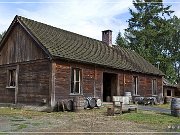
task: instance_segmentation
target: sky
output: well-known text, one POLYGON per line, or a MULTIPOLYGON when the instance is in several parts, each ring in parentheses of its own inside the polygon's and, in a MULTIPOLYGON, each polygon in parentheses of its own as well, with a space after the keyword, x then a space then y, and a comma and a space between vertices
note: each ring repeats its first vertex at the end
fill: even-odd
MULTIPOLYGON (((86 36, 100 40, 102 39, 101 31, 109 29, 113 31, 113 42, 115 45, 115 40, 119 31, 123 33, 125 28, 129 27, 128 26, 127 20, 130 19, 129 8, 133 8, 132 0, 0 0, 0 33, 7 29, 16 15, 19 15, 31 19, 57 27, 66 30, 80 34, 86 36)), ((165 0, 164 3, 168 5, 172 5, 171 9, 175 11, 174 15, 180 17, 180 0, 165 0)))

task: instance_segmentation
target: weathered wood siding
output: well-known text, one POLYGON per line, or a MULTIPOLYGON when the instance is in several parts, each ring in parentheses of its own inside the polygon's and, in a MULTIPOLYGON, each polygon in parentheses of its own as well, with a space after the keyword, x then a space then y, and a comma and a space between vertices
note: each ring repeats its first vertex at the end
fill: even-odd
POLYGON ((6 88, 7 84, 7 71, 6 67, 0 67, 0 103, 15 103, 15 89, 13 88, 10 89, 6 88))
POLYGON ((70 76, 71 70, 70 70, 71 68, 69 64, 67 63, 66 65, 65 63, 63 64, 56 63, 55 78, 55 99, 57 100, 61 99, 65 99, 69 98, 70 90, 70 84, 71 86, 70 80, 70 76))
POLYGON ((11 64, 3 66, 0 67, 0 103, 15 103, 15 98, 15 94, 16 88, 11 88, 7 87, 8 75, 8 68, 15 67, 19 66, 18 67, 19 69, 18 76, 18 84, 16 85, 17 89, 17 101, 16 103, 25 104, 36 104, 38 105, 42 103, 42 99, 46 99, 48 104, 50 99, 49 97, 50 71, 49 61, 45 60, 39 60, 41 61, 30 62, 15 64, 11 64))
POLYGON ((19 68, 18 89, 18 97, 17 101, 18 103, 35 104, 41 104, 43 99, 46 99, 48 104, 50 100, 49 97, 49 90, 50 68, 49 61, 37 61, 35 62, 29 63, 25 63, 19 64, 19 68))
POLYGON ((96 96, 97 97, 101 97, 102 95, 102 71, 99 69, 98 68, 96 69, 92 66, 88 66, 81 64, 72 63, 68 63, 64 62, 56 61, 56 65, 55 84, 55 92, 56 100, 61 99, 70 98, 74 96, 74 95, 70 93, 71 85, 71 69, 73 68, 77 68, 81 69, 81 86, 82 94, 86 97, 92 97, 96 96))
POLYGON ((1 49, 0 47, 0 65, 13 63, 27 61, 35 60, 39 59, 43 59, 47 57, 45 53, 43 51, 37 44, 20 25, 16 25, 12 30, 8 36, 7 41, 6 39, 5 43, 1 49))
POLYGON ((46 99, 48 103, 50 99, 49 92, 49 88, 50 90, 49 84, 51 83, 50 78, 50 74, 51 72, 50 67, 49 60, 47 60, 48 56, 33 39, 24 29, 23 27, 18 24, 14 26, 13 26, 3 45, 1 46, 0 51, 0 93, 1 91, 0 98, 0 102, 3 103, 15 103, 36 104, 40 104, 42 101, 42 99, 46 99), (7 87, 8 75, 8 68, 14 67, 18 67, 18 72, 17 76, 18 76, 16 87, 17 88, 9 88, 7 87))
POLYGON ((71 69, 73 68, 77 68, 81 69, 82 72, 81 77, 81 86, 82 94, 86 97, 98 97, 102 99, 103 95, 103 72, 112 74, 112 80, 114 83, 113 85, 117 84, 117 86, 114 86, 114 90, 111 92, 115 95, 124 95, 125 92, 131 92, 133 96, 134 91, 133 80, 133 76, 137 76, 138 78, 138 95, 141 96, 152 96, 152 79, 156 79, 157 81, 157 95, 162 93, 162 77, 155 76, 143 74, 138 74, 133 72, 114 70, 108 69, 100 67, 96 67, 91 65, 81 64, 68 62, 56 61, 55 82, 55 90, 56 100, 58 99, 69 98, 73 96, 70 92, 71 86, 71 69))
MULTIPOLYGON (((138 95, 143 96, 152 96, 152 80, 155 79, 156 79, 157 83, 157 95, 162 94, 162 77, 155 76, 144 74, 139 73, 141 74, 139 74, 131 72, 127 73, 127 72, 122 73, 120 74, 124 74, 125 78, 124 76, 124 81, 125 83, 123 84, 122 82, 121 87, 123 87, 123 85, 124 85, 124 92, 131 92, 133 96, 134 92, 133 79, 134 76, 137 76, 138 78, 138 87, 137 85, 138 91, 138 95)), ((125 93, 120 92, 123 94, 125 93)), ((121 89, 122 90, 123 88, 121 89)))

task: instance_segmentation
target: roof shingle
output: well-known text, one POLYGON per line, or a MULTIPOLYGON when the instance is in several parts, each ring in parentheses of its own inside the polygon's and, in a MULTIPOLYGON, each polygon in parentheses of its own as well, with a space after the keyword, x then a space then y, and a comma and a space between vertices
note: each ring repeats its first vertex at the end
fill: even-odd
POLYGON ((25 27, 31 32, 33 36, 37 38, 40 43, 46 48, 53 57, 56 57, 83 62, 105 66, 116 69, 119 69, 132 71, 149 74, 160 75, 164 75, 163 73, 139 55, 133 51, 119 46, 113 45, 113 47, 111 47, 105 43, 97 40, 64 30, 45 24, 32 20, 19 16, 17 16, 17 20, 21 22, 21 24, 25 27))

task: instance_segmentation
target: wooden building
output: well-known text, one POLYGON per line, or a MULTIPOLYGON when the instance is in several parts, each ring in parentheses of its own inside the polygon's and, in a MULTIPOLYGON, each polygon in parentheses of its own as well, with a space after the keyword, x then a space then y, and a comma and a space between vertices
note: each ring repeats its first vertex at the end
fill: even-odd
POLYGON ((172 85, 172 84, 167 81, 169 80, 163 79, 163 94, 165 103, 168 102, 170 102, 173 96, 174 97, 178 97, 178 92, 177 94, 178 90, 178 87, 176 85, 172 85))
POLYGON ((163 96, 163 83, 162 78, 164 74, 132 50, 126 49, 112 44, 112 30, 107 30, 102 32, 102 41, 100 41, 74 33, 57 28, 32 20, 16 15, 0 44, 0 103, 23 104, 39 105, 44 102, 53 107, 59 99, 67 99, 75 96, 94 97, 98 97, 105 101, 108 96, 111 97, 115 95, 124 95, 125 92, 131 92, 133 96, 163 96))

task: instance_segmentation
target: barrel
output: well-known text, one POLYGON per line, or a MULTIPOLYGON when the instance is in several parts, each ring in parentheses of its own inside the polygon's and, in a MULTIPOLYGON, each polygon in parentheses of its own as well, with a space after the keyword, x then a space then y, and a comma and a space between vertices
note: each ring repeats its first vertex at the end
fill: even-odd
POLYGON ((68 111, 72 111, 73 109, 73 100, 71 99, 67 99, 63 101, 65 110, 68 111))
POLYGON ((84 97, 82 96, 75 96, 73 99, 74 104, 73 105, 73 110, 76 111, 83 110, 84 108, 84 97))
POLYGON ((96 99, 96 107, 101 107, 102 106, 102 102, 100 98, 96 98, 95 101, 96 99))
POLYGON ((109 96, 106 97, 106 102, 110 102, 111 101, 111 97, 109 96))
POLYGON ((164 97, 164 101, 165 105, 166 103, 170 103, 171 102, 171 98, 173 97, 169 97, 168 96, 164 97))
POLYGON ((87 100, 88 100, 89 108, 91 108, 91 109, 95 107, 96 105, 96 99, 92 97, 88 97, 87 100))
POLYGON ((125 91, 124 96, 128 96, 130 101, 132 101, 132 97, 131 92, 126 92, 125 91))
POLYGON ((180 117, 180 98, 172 98, 171 103, 171 115, 178 117, 180 117))
POLYGON ((87 99, 84 99, 84 109, 87 109, 89 105, 89 104, 87 99))

